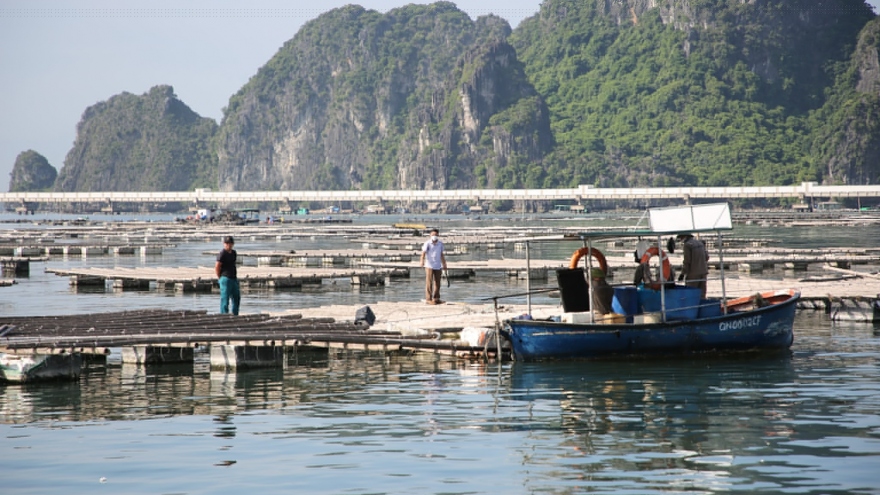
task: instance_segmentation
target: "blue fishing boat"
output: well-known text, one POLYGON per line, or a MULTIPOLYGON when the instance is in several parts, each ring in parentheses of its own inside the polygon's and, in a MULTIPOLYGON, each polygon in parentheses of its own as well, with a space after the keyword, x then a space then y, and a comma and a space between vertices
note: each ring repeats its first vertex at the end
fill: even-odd
MULTIPOLYGON (((572 258, 568 276, 582 257, 586 259, 586 273, 591 273, 593 257, 599 270, 607 270, 605 258, 592 244, 595 240, 624 238, 657 239, 653 251, 644 254, 648 258, 656 254, 660 261, 657 280, 645 287, 615 287, 614 313, 601 315, 589 308, 593 293, 593 283, 581 274, 574 277, 585 285, 583 293, 568 297, 568 306, 576 306, 582 300, 586 302, 572 311, 567 307, 564 315, 546 320, 535 320, 528 316, 504 321, 500 332, 510 343, 515 360, 594 358, 635 355, 657 356, 707 352, 778 350, 789 348, 793 341, 793 324, 799 292, 795 290, 765 292, 737 298, 728 298, 725 293, 722 232, 732 230, 729 205, 723 204, 648 209, 649 227, 576 234, 585 244, 572 258), (674 284, 667 255, 660 247, 664 236, 683 233, 709 233, 717 235, 721 272, 722 297, 718 299, 702 299, 702 290, 674 284)), ((562 293, 564 307, 567 295, 562 293)), ((560 291, 564 285, 560 277, 560 291)), ((552 240, 546 237, 539 241, 552 240)))

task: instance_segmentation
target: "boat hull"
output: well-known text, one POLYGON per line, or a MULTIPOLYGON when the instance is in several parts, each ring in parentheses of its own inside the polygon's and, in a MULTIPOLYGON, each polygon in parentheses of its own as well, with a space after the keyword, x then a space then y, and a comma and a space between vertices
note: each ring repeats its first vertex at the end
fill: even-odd
POLYGON ((670 355, 700 352, 789 349, 793 341, 793 322, 799 293, 793 291, 791 296, 784 301, 764 307, 709 318, 642 324, 584 324, 526 320, 506 320, 502 333, 511 343, 515 360, 595 358, 631 355, 670 355))

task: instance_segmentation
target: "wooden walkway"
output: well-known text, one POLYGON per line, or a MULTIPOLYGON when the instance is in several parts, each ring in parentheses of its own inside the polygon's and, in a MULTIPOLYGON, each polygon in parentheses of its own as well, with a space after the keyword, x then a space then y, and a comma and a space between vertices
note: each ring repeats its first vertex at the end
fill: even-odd
MULTIPOLYGON (((148 310, 37 317, 0 317, 0 352, 56 354, 60 353, 109 354, 112 348, 128 346, 146 346, 199 348, 213 344, 299 348, 334 348, 388 352, 427 352, 471 359, 481 357, 486 350, 494 357, 494 349, 465 335, 470 329, 488 331, 498 322, 526 313, 529 308, 520 299, 501 299, 496 313, 493 303, 479 304, 451 303, 430 306, 420 302, 379 302, 369 305, 377 318, 371 327, 355 321, 356 306, 338 305, 293 310, 274 314, 245 314, 234 316, 187 310, 148 310)), ((823 309, 830 314, 833 309, 810 304, 820 300, 842 305, 842 309, 869 310, 874 299, 857 296, 832 297, 813 294, 805 297, 799 309, 823 309)), ((789 286, 784 283, 751 285, 751 281, 733 281, 728 289, 740 293, 751 293, 789 286)), ((532 317, 539 319, 561 314, 562 308, 556 304, 531 306, 532 317)), ((717 284, 710 283, 709 296, 719 296, 717 284)), ((508 357, 504 348, 502 357, 508 357)))
MULTIPOLYGON (((866 265, 880 263, 880 255, 872 254, 848 255, 837 253, 823 254, 815 253, 779 255, 770 252, 765 256, 748 255, 744 256, 726 256, 723 263, 728 274, 734 272, 757 273, 774 270, 791 271, 825 270, 829 266, 840 268, 848 268, 854 265, 866 265)), ((528 263, 522 258, 504 258, 481 261, 467 261, 449 260, 450 271, 468 272, 472 275, 483 273, 504 273, 512 277, 525 278, 527 266, 533 280, 554 280, 554 270, 569 267, 569 260, 530 259, 528 263)), ((631 280, 638 265, 634 262, 632 255, 607 255, 606 259, 609 267, 609 276, 614 282, 621 283, 631 280)), ((367 261, 361 265, 384 269, 418 269, 418 263, 367 261)), ((673 254, 668 256, 676 274, 680 273, 682 260, 681 255, 673 254)), ((710 259, 709 266, 717 272, 721 266, 721 260, 710 259)), ((579 266, 583 267, 585 263, 582 259, 579 266)), ((652 261, 657 264, 656 256, 652 261)))
MULTIPOLYGON (((102 286, 110 282, 114 288, 145 290, 153 288, 161 290, 174 290, 180 292, 209 292, 218 285, 213 267, 194 267, 85 268, 73 269, 46 269, 47 273, 70 277, 70 284, 74 286, 102 286)), ((340 279, 349 279, 352 285, 384 285, 386 277, 391 277, 395 270, 314 268, 264 267, 239 266, 238 271, 239 284, 244 288, 285 289, 320 284, 325 280, 340 279)), ((408 271, 398 275, 408 277, 408 271)))
POLYGON ((16 246, 0 245, 0 256, 40 257, 51 256, 70 256, 85 257, 111 255, 161 255, 164 247, 170 246, 167 244, 135 245, 129 244, 47 244, 43 245, 20 245, 16 246))
MULTIPOLYGON (((252 258, 257 260, 257 265, 282 266, 280 265, 299 266, 353 265, 365 260, 375 260, 400 261, 407 262, 420 259, 420 251, 369 249, 326 249, 324 250, 296 250, 284 251, 276 250, 260 251, 236 250, 238 257, 244 259, 252 258)), ((203 251, 204 255, 217 256, 217 250, 213 251, 203 251)))
MULTIPOLYGON (((353 250, 347 251, 324 250, 298 253, 264 252, 245 253, 242 258, 258 258, 258 266, 239 266, 239 277, 243 288, 285 289, 320 284, 325 280, 348 278, 352 285, 383 285, 387 278, 408 278, 413 270, 419 270, 418 257, 413 253, 402 255, 400 261, 373 261, 378 258, 394 259, 394 251, 353 250)), ((737 273, 757 274, 769 270, 776 270, 792 282, 791 287, 801 287, 804 278, 808 286, 816 286, 806 275, 808 270, 824 273, 834 270, 846 270, 855 265, 877 265, 880 261, 878 252, 851 252, 842 249, 825 253, 808 250, 771 250, 759 256, 755 254, 728 256, 723 260, 728 277, 737 273)), ((93 286, 111 283, 114 288, 145 290, 152 288, 184 292, 210 291, 217 285, 212 266, 194 267, 85 268, 73 269, 45 269, 50 273, 69 277, 73 286, 93 286)), ((453 278, 470 278, 481 274, 496 273, 524 279, 528 276, 538 282, 555 282, 554 270, 568 268, 568 260, 531 259, 527 262, 524 258, 505 258, 480 261, 450 260, 449 276, 453 278)), ((608 255, 609 279, 618 284, 630 281, 637 266, 631 255, 608 255)), ((676 273, 681 269, 681 254, 668 255, 676 273)), ((721 262, 712 258, 710 278, 717 277, 721 262)), ((868 278, 870 273, 851 271, 847 275, 868 278)), ((861 296, 875 296, 878 291, 855 294, 861 296)), ((857 283, 856 288, 863 290, 868 287, 857 283)), ((846 295, 852 295, 848 283, 846 295)))
POLYGON ((325 349, 332 348, 389 352, 426 352, 473 358, 483 353, 483 346, 472 346, 458 339, 441 339, 439 333, 405 335, 401 332, 355 322, 353 317, 347 321, 316 317, 304 318, 299 314, 274 315, 254 314, 237 316, 207 313, 200 311, 140 310, 134 311, 46 317, 28 317, 0 318, 0 352, 33 352, 45 354, 76 353, 105 355, 110 353, 112 348, 141 345, 197 348, 212 344, 282 347, 292 350, 305 347, 325 349))

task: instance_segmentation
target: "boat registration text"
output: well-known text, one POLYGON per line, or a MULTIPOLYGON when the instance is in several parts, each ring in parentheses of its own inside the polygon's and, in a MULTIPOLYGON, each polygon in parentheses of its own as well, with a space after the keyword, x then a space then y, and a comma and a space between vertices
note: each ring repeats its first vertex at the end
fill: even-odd
POLYGON ((745 328, 758 326, 760 324, 761 316, 755 316, 736 320, 727 322, 721 322, 719 325, 719 331, 723 332, 730 330, 739 330, 745 328))

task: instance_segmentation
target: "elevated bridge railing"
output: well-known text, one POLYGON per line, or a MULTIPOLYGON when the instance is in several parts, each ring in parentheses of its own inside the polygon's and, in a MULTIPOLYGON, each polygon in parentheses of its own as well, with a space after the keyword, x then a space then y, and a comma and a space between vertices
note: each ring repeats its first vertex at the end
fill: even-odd
POLYGON ((791 198, 800 200, 838 198, 880 198, 880 185, 848 186, 822 186, 812 181, 793 186, 716 187, 608 188, 598 188, 587 185, 563 189, 478 189, 456 190, 365 190, 343 191, 211 191, 207 190, 150 192, 12 192, 0 193, 0 201, 6 205, 36 203, 170 203, 233 205, 239 203, 264 203, 323 202, 327 203, 352 202, 372 203, 393 202, 472 202, 510 200, 517 201, 543 201, 574 200, 578 202, 598 200, 628 200, 679 199, 686 201, 697 199, 791 198))

